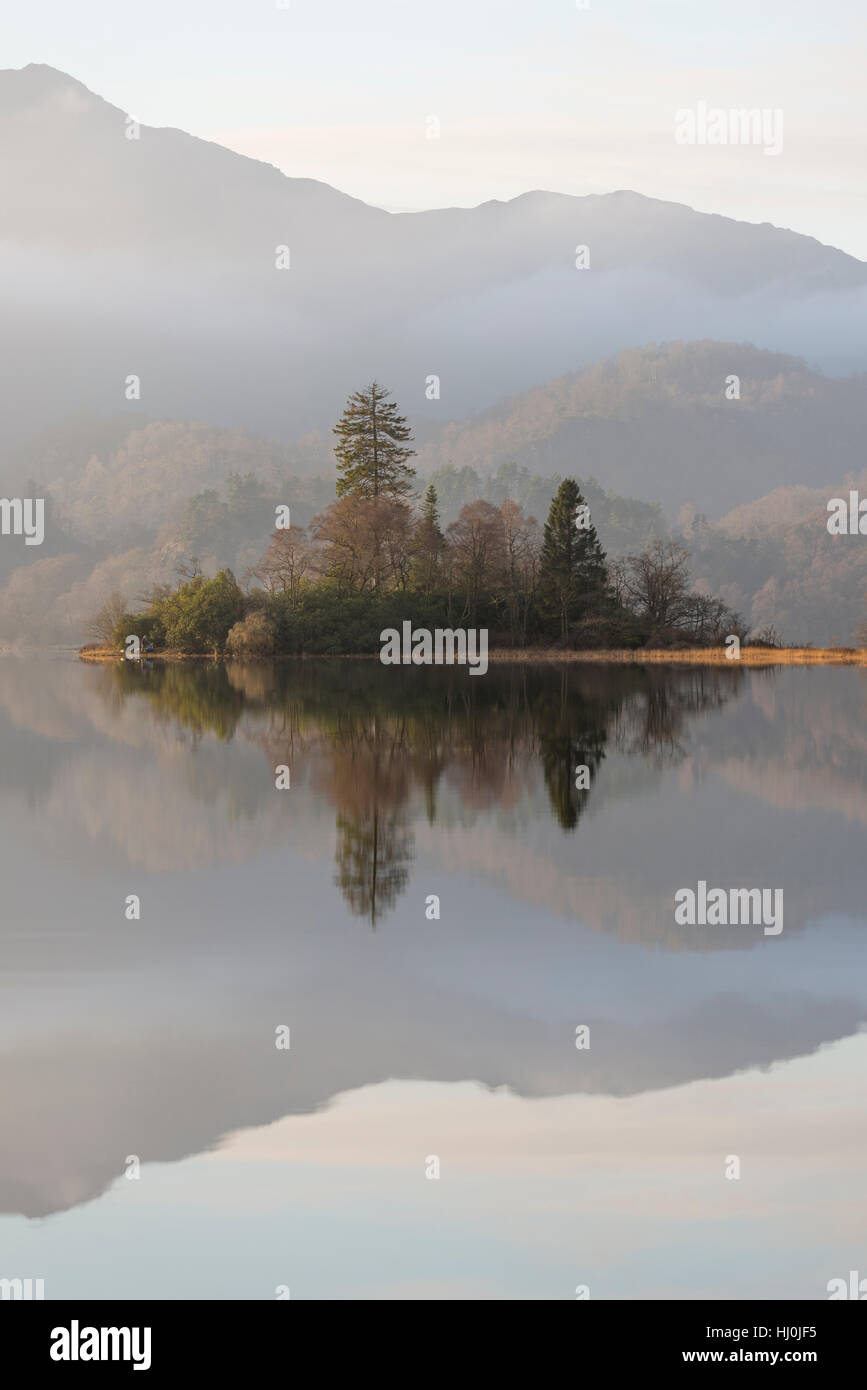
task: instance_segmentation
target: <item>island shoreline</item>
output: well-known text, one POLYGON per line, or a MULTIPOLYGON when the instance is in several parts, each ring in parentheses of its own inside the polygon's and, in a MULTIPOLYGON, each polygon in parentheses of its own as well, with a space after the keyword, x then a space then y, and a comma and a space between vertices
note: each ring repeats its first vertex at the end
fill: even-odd
MULTIPOLYGON (((792 648, 742 647, 738 657, 732 658, 725 647, 720 648, 563 650, 538 648, 502 648, 489 650, 488 662, 502 664, 634 664, 699 665, 753 668, 788 665, 810 666, 823 665, 867 666, 867 649, 847 648, 792 648)), ((294 653, 256 658, 242 658, 168 650, 152 653, 134 660, 170 663, 205 662, 231 662, 235 664, 274 664, 290 661, 377 660, 380 653, 294 653)), ((79 650, 77 659, 92 663, 119 663, 127 660, 123 653, 113 649, 79 650)))

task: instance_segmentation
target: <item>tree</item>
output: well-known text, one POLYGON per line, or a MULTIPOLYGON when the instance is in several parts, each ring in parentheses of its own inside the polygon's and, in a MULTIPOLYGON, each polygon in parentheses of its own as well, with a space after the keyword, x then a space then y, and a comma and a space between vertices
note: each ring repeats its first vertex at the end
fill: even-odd
POLYGON ((244 602, 241 590, 230 569, 223 569, 211 580, 197 574, 158 606, 157 614, 164 626, 167 646, 185 651, 198 652, 212 650, 216 653, 223 651, 229 631, 244 615, 244 602))
POLYGON ((88 635, 100 640, 107 646, 112 643, 113 636, 120 620, 126 613, 126 602, 123 596, 117 591, 113 591, 96 614, 88 622, 86 628, 88 635))
POLYGON ((681 626, 687 617, 689 608, 690 582, 687 567, 690 552, 680 543, 657 540, 647 551, 627 557, 620 572, 620 579, 622 596, 638 614, 646 619, 652 629, 661 629, 681 626))
POLYGON ((436 584, 446 543, 441 529, 437 493, 432 481, 426 489, 421 509, 421 516, 416 527, 412 547, 412 574, 416 587, 427 592, 436 584))
POLYGON ((189 560, 181 558, 175 566, 175 571, 178 576, 191 580, 196 579, 202 576, 203 572, 201 561, 197 555, 192 555, 189 560))
POLYGON ((273 533, 268 549, 259 564, 250 571, 252 577, 260 580, 268 593, 272 595, 279 593, 287 595, 290 606, 295 606, 306 581, 313 571, 313 557, 311 548, 304 527, 291 526, 273 533))
POLYGON ((526 641, 530 610, 534 602, 536 593, 541 537, 536 517, 526 517, 518 503, 508 498, 501 504, 500 513, 503 520, 506 565, 505 576, 505 594, 509 615, 512 640, 526 641))
POLYGON ((465 610, 472 624, 475 620, 478 603, 483 593, 499 590, 502 586, 506 570, 505 531, 503 519, 499 510, 490 503, 480 500, 463 506, 456 522, 452 523, 447 532, 453 580, 465 594, 465 610))
POLYGON ((343 496, 331 504, 321 516, 314 518, 312 528, 317 541, 322 546, 325 573, 336 582, 341 593, 362 593, 390 586, 403 589, 408 575, 412 525, 411 511, 406 503, 385 498, 343 496))
POLYGON ((350 396, 340 420, 333 431, 339 440, 334 450, 338 463, 337 497, 352 495, 362 498, 385 498, 395 501, 403 500, 411 491, 415 472, 406 462, 415 452, 407 446, 411 441, 411 433, 405 418, 398 413, 396 404, 388 399, 388 393, 375 382, 350 396))
MULTIPOLYGON (((749 629, 742 616, 720 599, 708 594, 694 592, 687 595, 683 602, 681 624, 686 630, 690 638, 701 645, 721 642, 728 636, 734 634, 744 639, 749 629)), ((772 642, 765 645, 779 645, 772 642)))
POLYGON ((561 636, 568 638, 570 624, 580 616, 592 602, 602 597, 607 581, 605 555, 594 527, 588 516, 579 510, 587 506, 575 479, 567 478, 560 485, 551 505, 545 526, 539 566, 539 607, 544 616, 559 622, 561 636))
POLYGON ((129 636, 137 636, 142 644, 148 644, 158 649, 165 645, 165 632, 161 617, 158 612, 151 611, 137 614, 127 613, 121 614, 117 620, 108 645, 119 648, 124 647, 129 636))

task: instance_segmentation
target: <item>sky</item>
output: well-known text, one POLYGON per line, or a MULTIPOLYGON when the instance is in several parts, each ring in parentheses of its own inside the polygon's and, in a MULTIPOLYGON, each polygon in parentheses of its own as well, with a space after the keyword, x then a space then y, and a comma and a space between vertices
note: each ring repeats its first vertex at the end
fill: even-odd
POLYGON ((698 4, 695 0, 588 0, 443 0, 329 0, 150 0, 146 6, 119 6, 112 0, 35 0, 4 15, 3 67, 42 62, 61 69, 148 125, 177 127, 276 165, 289 175, 317 178, 392 212, 478 203, 541 188, 577 195, 625 188, 741 219, 789 227, 866 259, 867 84, 862 81, 867 15, 859 0, 729 0, 723 5, 698 4), (676 112, 703 103, 728 110, 748 107, 782 113, 782 151, 769 156, 760 145, 686 145, 675 141, 676 112))

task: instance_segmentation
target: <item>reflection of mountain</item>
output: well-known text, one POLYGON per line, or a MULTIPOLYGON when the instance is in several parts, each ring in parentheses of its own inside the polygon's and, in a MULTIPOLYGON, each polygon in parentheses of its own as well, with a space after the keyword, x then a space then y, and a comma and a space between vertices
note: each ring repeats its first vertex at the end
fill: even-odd
POLYGON ((337 1094, 396 1076, 445 1081, 471 1078, 530 1097, 585 1092, 623 1096, 713 1077, 807 1053, 823 1042, 852 1034, 867 1014, 863 949, 852 930, 814 932, 804 949, 763 952, 747 981, 734 956, 716 957, 713 979, 704 978, 699 956, 663 961, 640 949, 632 960, 610 939, 600 951, 582 932, 570 941, 538 938, 540 924, 508 923, 473 942, 466 921, 460 931, 439 922, 435 943, 419 934, 410 951, 369 954, 367 937, 346 930, 323 944, 323 921, 305 917, 303 900, 278 932, 267 933, 262 922, 225 923, 217 935, 182 931, 178 918, 158 938, 129 945, 107 970, 107 937, 64 951, 55 977, 63 986, 27 1003, 27 1021, 0 1045, 0 1103, 9 1123, 0 1157, 0 1210, 40 1215, 93 1198, 122 1173, 125 1155, 136 1152, 143 1161, 168 1161, 212 1147, 225 1132, 320 1108, 337 1094), (559 998, 520 1001, 520 976, 539 974, 540 952, 560 981, 559 998), (274 1027, 288 1021, 293 1029, 290 1053, 274 1050, 274 1027), (591 1025, 591 1050, 580 1054, 573 1045, 576 1021, 591 1025), (830 952, 841 960, 820 986, 809 976, 830 952), (616 997, 605 987, 616 976, 616 997))
POLYGON ((91 1199, 122 1172, 126 1154, 166 1161, 210 1147, 227 1131, 322 1107, 336 1094, 395 1076, 504 1086, 530 1097, 583 1091, 626 1096, 792 1057, 852 1033, 867 1016, 865 934, 833 917, 862 917, 861 820, 853 814, 855 787, 864 785, 863 676, 850 670, 764 672, 500 668, 474 683, 463 672, 387 670, 373 663, 301 663, 279 668, 180 667, 144 672, 0 661, 0 851, 4 888, 0 1100, 7 1121, 0 1159, 0 1209, 39 1215, 91 1199), (671 889, 700 875, 713 880, 784 884, 787 928, 779 940, 676 933, 671 926, 671 889), (575 757, 595 766, 588 798, 573 801, 575 757), (129 891, 142 894, 142 922, 125 924, 120 904, 129 891), (292 764, 292 791, 274 790, 273 766, 292 764), (387 931, 359 933, 353 913, 386 920, 387 931), (291 1052, 273 1049, 274 1027, 291 1024, 291 1052), (424 919, 426 893, 442 896, 442 920, 424 919), (574 1049, 576 1023, 591 1025, 591 1051, 574 1049), (802 777, 793 815, 785 800, 798 770, 802 777))

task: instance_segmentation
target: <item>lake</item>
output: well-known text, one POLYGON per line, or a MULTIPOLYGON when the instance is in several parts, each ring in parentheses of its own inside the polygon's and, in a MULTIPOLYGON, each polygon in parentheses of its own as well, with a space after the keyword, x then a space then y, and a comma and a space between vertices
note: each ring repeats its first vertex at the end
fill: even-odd
POLYGON ((374 661, 309 661, 270 666, 82 664, 70 658, 0 658, 0 1093, 0 1278, 43 1278, 46 1298, 541 1299, 826 1298, 828 1281, 866 1268, 867 1075, 867 673, 862 669, 492 665, 482 679, 462 669, 387 668, 374 661), (676 921, 676 893, 761 890, 783 894, 782 924, 676 921))

